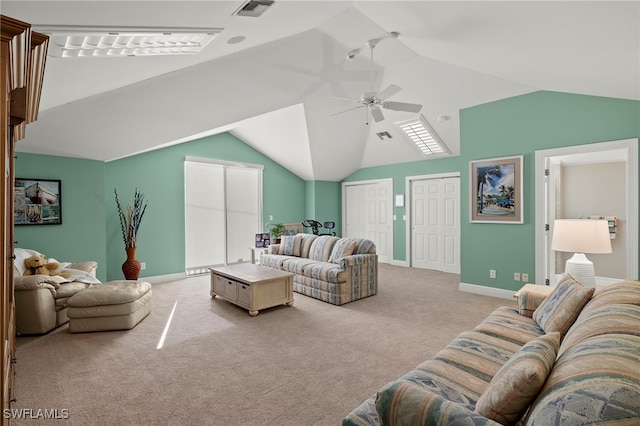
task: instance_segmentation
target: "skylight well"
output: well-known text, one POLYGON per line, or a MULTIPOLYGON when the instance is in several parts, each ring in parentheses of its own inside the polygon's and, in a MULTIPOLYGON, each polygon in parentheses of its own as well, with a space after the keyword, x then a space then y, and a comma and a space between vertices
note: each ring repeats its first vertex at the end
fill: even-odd
POLYGON ((415 119, 399 122, 395 122, 405 133, 409 138, 425 156, 437 155, 439 156, 451 154, 448 148, 422 115, 420 115, 415 119))
POLYGON ((105 57, 197 54, 221 32, 221 28, 168 28, 146 27, 85 27, 63 26, 41 26, 33 29, 50 36, 49 49, 49 56, 62 58, 77 57, 105 57))

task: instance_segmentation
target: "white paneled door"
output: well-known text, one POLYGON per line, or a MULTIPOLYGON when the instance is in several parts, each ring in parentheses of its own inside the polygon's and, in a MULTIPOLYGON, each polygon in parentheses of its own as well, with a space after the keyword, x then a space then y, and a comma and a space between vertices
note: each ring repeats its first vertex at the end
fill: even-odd
POLYGON ((449 177, 447 178, 421 179, 411 181, 411 209, 410 213, 411 235, 411 265, 415 267, 437 270, 460 274, 460 238, 459 203, 459 177, 449 177))
POLYGON ((371 239, 375 244, 379 262, 388 263, 393 260, 393 231, 392 180, 387 180, 368 183, 344 184, 344 200, 346 225, 344 235, 350 237, 371 239))

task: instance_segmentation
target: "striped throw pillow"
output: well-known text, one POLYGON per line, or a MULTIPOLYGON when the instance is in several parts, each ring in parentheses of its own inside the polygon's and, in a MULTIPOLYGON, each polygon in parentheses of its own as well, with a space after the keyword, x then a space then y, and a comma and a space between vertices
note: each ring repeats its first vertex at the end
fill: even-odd
POLYGON ((542 329, 547 333, 558 331, 563 335, 565 334, 574 322, 584 306, 590 299, 594 292, 594 288, 585 287, 578 282, 570 275, 565 275, 557 286, 533 313, 533 318, 542 329))
POLYGON ((538 394, 543 386, 554 364, 560 343, 560 332, 554 332, 533 339, 527 343, 520 349, 500 368, 478 400, 475 411, 483 416, 496 421, 504 425, 513 424, 522 416, 528 407, 538 394))

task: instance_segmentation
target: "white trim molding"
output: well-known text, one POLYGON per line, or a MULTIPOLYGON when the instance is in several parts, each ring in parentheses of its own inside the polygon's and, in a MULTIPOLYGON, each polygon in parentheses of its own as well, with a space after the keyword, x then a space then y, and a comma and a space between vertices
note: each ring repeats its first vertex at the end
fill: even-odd
POLYGON ((479 295, 494 297, 513 300, 513 296, 515 291, 511 290, 501 289, 473 284, 463 283, 461 282, 459 285, 459 290, 462 291, 479 295))

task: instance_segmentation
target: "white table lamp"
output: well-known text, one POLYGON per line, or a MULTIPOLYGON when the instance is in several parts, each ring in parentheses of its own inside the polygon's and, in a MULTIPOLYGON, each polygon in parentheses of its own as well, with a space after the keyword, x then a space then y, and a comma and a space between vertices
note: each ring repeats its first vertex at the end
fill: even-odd
POLYGON ((593 263, 585 257, 585 253, 598 254, 611 253, 612 250, 607 220, 577 219, 559 219, 554 221, 554 225, 551 246, 552 250, 576 253, 566 263, 565 272, 585 286, 595 288, 596 281, 593 263))

